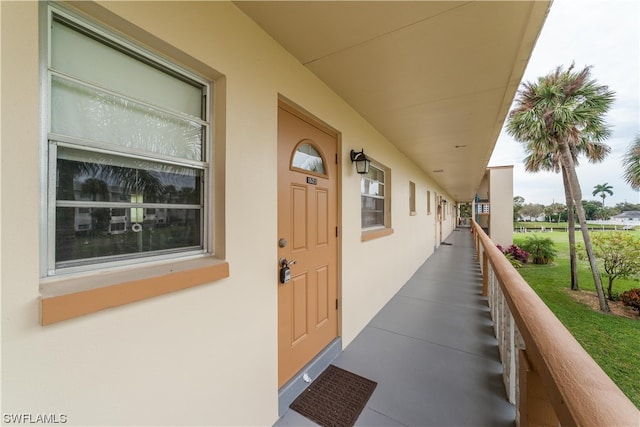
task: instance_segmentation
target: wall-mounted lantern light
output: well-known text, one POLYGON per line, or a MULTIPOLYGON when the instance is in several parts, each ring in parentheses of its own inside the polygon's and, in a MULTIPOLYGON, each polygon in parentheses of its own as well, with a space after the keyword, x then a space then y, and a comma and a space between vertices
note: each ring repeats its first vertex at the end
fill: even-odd
POLYGON ((358 152, 351 150, 350 155, 350 160, 356 164, 356 170, 358 174, 367 174, 369 171, 370 160, 365 156, 363 148, 362 151, 358 152))

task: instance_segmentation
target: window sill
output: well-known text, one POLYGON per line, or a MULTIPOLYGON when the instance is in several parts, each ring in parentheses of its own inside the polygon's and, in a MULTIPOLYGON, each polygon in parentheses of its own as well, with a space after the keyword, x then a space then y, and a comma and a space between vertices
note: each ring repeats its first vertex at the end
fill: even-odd
POLYGON ((202 258, 166 263, 121 271, 94 274, 71 278, 48 280, 41 281, 41 325, 47 325, 133 302, 204 284, 229 277, 229 266, 228 262, 211 257, 202 258))
POLYGON ((415 211, 410 211, 410 216, 416 216, 417 214, 417 212, 415 211))
POLYGON ((362 231, 361 237, 361 241, 367 241, 393 234, 394 231, 393 228, 381 228, 377 229, 362 231))

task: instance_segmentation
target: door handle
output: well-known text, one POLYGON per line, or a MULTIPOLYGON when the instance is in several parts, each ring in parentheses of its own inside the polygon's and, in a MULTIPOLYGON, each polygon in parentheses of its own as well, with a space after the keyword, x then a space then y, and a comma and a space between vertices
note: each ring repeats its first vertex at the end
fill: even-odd
POLYGON ((280 258, 279 263, 280 267, 288 267, 297 263, 296 260, 294 260, 288 261, 286 258, 282 257, 284 258, 280 258))
POLYGON ((296 262, 295 260, 289 261, 285 258, 284 257, 279 260, 280 266, 279 278, 281 283, 283 284, 289 282, 291 279, 291 272, 289 266, 295 264, 296 262))

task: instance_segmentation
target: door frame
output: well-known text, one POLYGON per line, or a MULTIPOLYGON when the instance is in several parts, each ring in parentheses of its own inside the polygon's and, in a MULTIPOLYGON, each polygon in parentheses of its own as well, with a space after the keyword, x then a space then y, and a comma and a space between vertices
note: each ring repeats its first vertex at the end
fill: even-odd
MULTIPOLYGON (((332 136, 336 141, 336 151, 337 155, 336 164, 336 221, 338 229, 338 233, 336 243, 336 295, 338 299, 337 322, 337 338, 341 344, 342 327, 342 233, 342 167, 342 140, 340 132, 325 122, 282 95, 279 95, 277 106, 315 127, 332 136)), ((316 356, 316 358, 320 357, 326 350, 321 350, 316 356)), ((274 276, 274 281, 277 285, 277 280, 279 269, 274 276)), ((290 385, 286 384, 282 387, 282 391, 290 385)), ((298 375, 295 375, 290 382, 295 380, 298 375)), ((314 363, 315 359, 308 364, 310 365, 314 363)), ((334 159, 327 159, 327 161, 334 161, 334 159)), ((278 229, 278 225, 276 221, 276 229, 278 229)), ((333 343, 326 346, 331 347, 333 343)), ((276 197, 278 190, 276 187, 276 197)), ((277 151, 278 145, 275 146, 277 151)), ((304 366, 301 371, 305 370, 304 366)), ((275 144, 279 144, 278 140, 275 144)))

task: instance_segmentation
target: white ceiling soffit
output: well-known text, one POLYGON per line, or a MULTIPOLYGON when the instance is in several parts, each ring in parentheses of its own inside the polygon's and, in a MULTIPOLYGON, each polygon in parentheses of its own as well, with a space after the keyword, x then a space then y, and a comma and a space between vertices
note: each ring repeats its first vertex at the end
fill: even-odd
POLYGON ((550 6, 549 1, 371 1, 237 1, 236 5, 301 62, 354 108, 401 151, 427 173, 457 201, 470 201, 474 197, 550 6))

